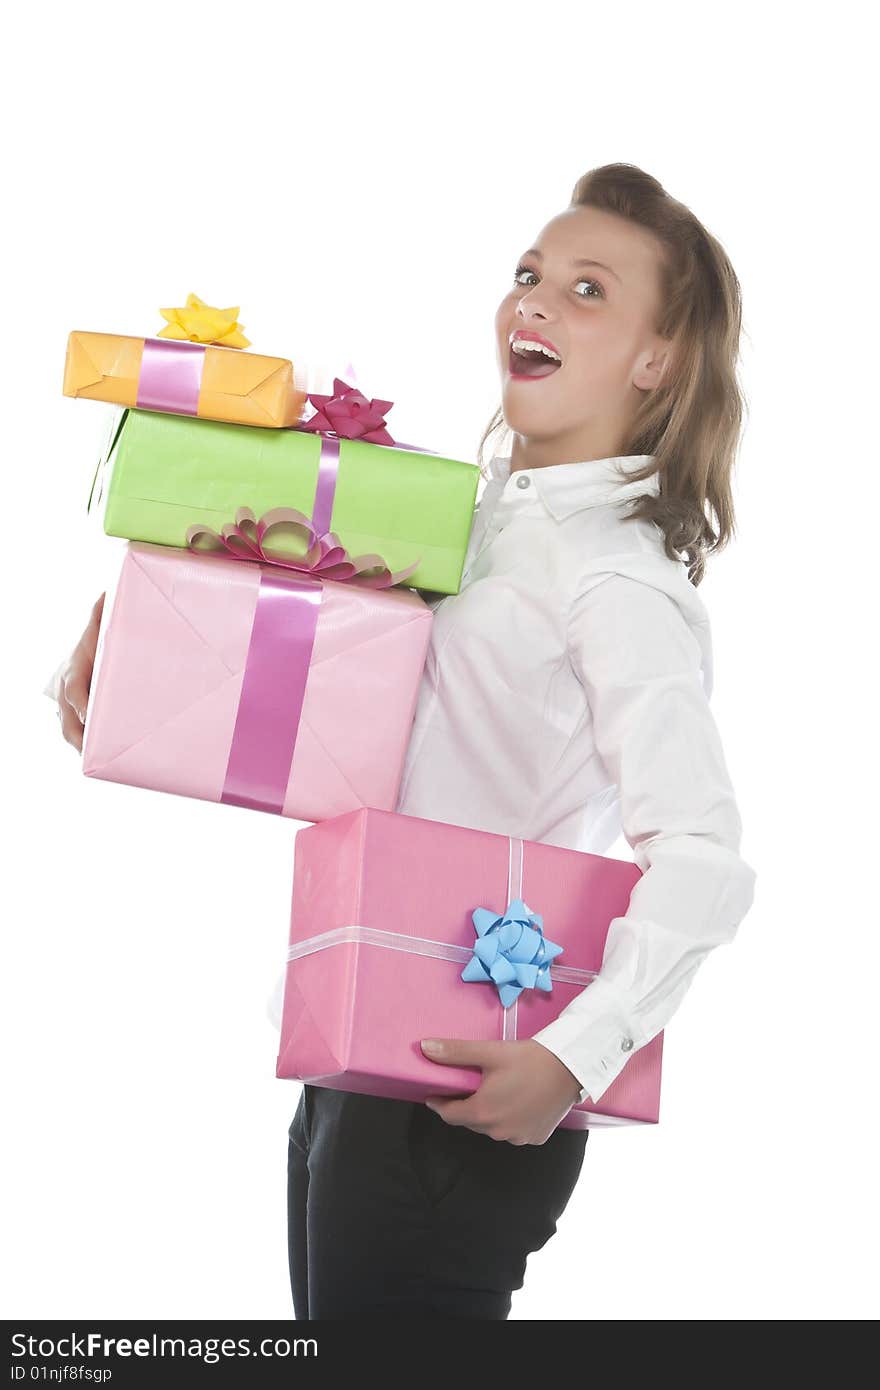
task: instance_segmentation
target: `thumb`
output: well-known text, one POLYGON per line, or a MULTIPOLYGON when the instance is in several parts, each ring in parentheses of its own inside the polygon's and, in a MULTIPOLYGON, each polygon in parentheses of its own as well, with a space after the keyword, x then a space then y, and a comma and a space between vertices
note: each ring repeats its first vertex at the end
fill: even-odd
POLYGON ((488 1067, 494 1059, 494 1055, 501 1044, 492 1041, 459 1039, 421 1039, 422 1052, 429 1060, 447 1065, 488 1067))
POLYGON ((73 707, 81 723, 85 723, 85 716, 89 695, 89 689, 83 676, 78 672, 70 672, 62 679, 61 686, 64 700, 73 707))

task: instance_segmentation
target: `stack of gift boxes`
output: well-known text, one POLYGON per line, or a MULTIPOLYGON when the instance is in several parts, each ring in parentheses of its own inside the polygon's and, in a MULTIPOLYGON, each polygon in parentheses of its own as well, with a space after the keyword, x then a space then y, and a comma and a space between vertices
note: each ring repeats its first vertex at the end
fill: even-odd
MULTIPOLYGON (((385 420, 393 402, 366 398, 349 382, 336 377, 330 395, 307 395, 290 360, 249 353, 234 310, 215 310, 192 295, 182 310, 162 310, 167 325, 155 339, 74 331, 68 341, 63 392, 122 406, 100 467, 105 532, 128 541, 105 601, 84 732, 82 764, 85 775, 310 821, 296 836, 290 935, 277 1076, 406 1100, 461 1093, 479 1085, 479 1071, 436 1066, 421 1054, 420 1037, 524 1038, 548 1024, 599 971, 609 921, 624 912, 639 870, 631 863, 396 814, 399 787, 431 631, 432 610, 416 590, 452 596, 460 587, 479 478, 478 467, 393 440, 385 420)), ((561 1122, 564 1127, 657 1121, 662 1035, 635 1055, 600 1100, 580 1102, 561 1122)))

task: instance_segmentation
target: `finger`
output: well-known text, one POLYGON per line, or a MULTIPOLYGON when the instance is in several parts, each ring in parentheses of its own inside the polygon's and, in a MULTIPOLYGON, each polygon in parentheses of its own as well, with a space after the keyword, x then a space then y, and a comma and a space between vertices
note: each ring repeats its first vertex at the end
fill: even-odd
POLYGON ((71 705, 63 701, 58 704, 63 737, 80 752, 82 751, 84 726, 71 705))
POLYGON ((93 606, 92 612, 87 626, 83 633, 79 644, 89 660, 93 663, 96 652, 102 617, 105 595, 102 594, 93 606))
POLYGON ((465 1126, 481 1132, 487 1132, 486 1127, 482 1124, 479 1109, 472 1104, 473 1096, 462 1100, 454 1099, 432 1100, 428 1105, 447 1123, 454 1126, 465 1126))
POLYGON ((65 705, 70 706, 82 726, 85 721, 90 684, 80 666, 72 666, 61 682, 61 698, 59 702, 63 709, 65 705))
POLYGON ((105 598, 103 593, 95 603, 88 623, 70 658, 69 664, 61 682, 61 688, 65 697, 73 706, 81 722, 84 723, 96 655, 105 598))
POLYGON ((421 1039, 420 1044, 424 1056, 433 1062, 453 1066, 487 1068, 501 1060, 505 1043, 498 1041, 455 1039, 421 1039))

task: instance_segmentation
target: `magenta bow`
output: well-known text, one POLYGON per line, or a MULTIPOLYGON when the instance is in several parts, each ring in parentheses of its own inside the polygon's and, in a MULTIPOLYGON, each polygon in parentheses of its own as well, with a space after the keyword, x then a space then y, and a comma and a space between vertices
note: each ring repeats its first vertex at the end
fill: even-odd
POLYGON ((376 399, 369 400, 354 386, 337 377, 333 383, 333 395, 309 394, 308 399, 316 408, 316 414, 293 428, 307 432, 334 433, 341 439, 360 439, 368 443, 394 445, 395 441, 386 428, 385 415, 393 405, 392 401, 376 399))
POLYGON ((342 582, 357 580, 365 587, 376 588, 391 587, 410 575, 418 566, 419 560, 402 570, 392 574, 380 555, 351 556, 333 532, 319 535, 308 518, 297 510, 285 507, 268 510, 258 521, 250 508, 243 506, 238 509, 234 522, 223 524, 220 535, 202 523, 189 526, 186 535, 187 545, 192 551, 210 554, 226 553, 237 559, 253 562, 263 561, 289 569, 308 573, 318 578, 342 582), (304 555, 295 557, 269 550, 263 541, 267 535, 275 527, 292 528, 300 537, 305 533, 307 549, 304 555))

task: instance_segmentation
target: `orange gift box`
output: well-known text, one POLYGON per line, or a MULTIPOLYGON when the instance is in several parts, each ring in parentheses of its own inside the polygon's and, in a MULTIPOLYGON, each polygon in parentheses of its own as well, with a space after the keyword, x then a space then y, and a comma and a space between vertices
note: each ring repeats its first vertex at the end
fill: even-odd
POLYGON ((308 395, 296 382, 291 360, 242 351, 236 348, 174 340, 76 331, 69 335, 65 365, 63 391, 65 395, 99 400, 121 405, 234 423, 279 428, 299 423, 308 395))

